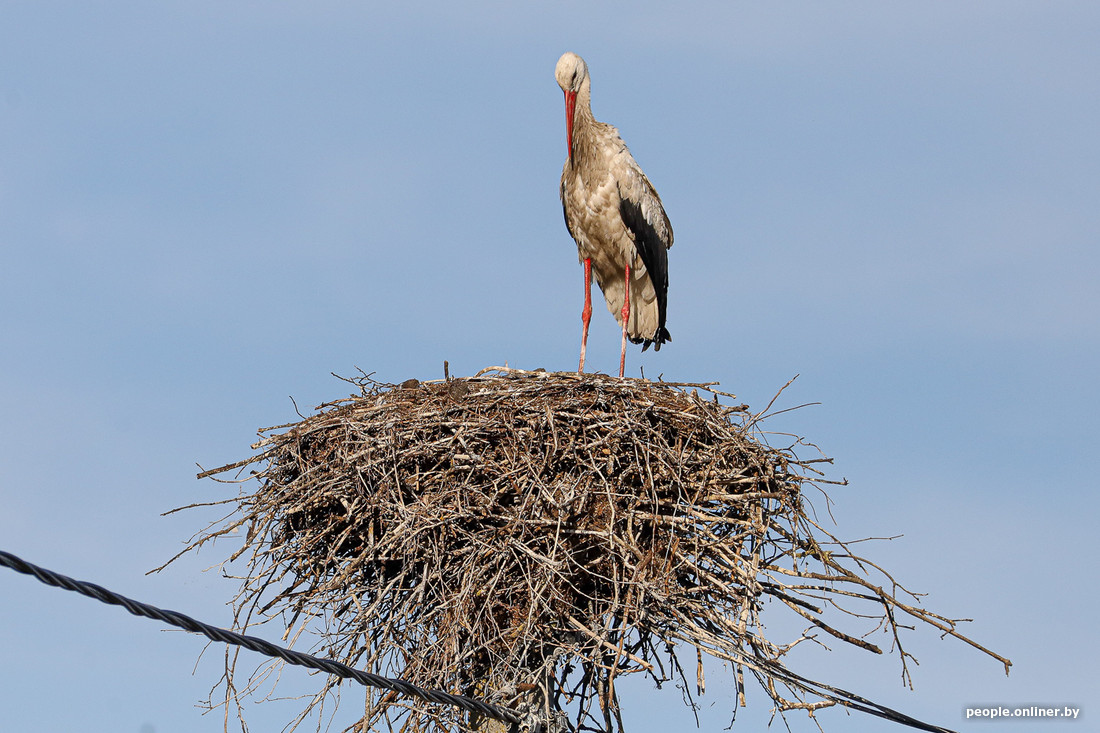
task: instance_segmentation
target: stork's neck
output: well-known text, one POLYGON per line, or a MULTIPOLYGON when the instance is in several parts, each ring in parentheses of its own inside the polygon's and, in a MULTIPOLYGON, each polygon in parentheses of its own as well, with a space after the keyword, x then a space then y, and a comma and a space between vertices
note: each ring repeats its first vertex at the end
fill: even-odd
POLYGON ((595 121, 591 109, 591 87, 590 80, 586 77, 582 82, 577 94, 573 118, 572 150, 570 152, 570 160, 575 162, 577 158, 582 158, 591 153, 591 149, 594 143, 593 138, 595 126, 595 121))

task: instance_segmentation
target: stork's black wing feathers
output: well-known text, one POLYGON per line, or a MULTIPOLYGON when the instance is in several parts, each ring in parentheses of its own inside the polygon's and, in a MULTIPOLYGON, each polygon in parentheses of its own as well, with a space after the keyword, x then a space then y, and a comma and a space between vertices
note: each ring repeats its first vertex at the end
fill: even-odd
POLYGON ((631 341, 643 344, 643 352, 652 343, 657 351, 663 343, 672 341, 671 336, 665 326, 668 282, 667 250, 671 243, 671 226, 657 198, 657 209, 662 219, 663 228, 668 232, 669 241, 665 241, 654 225, 646 216, 641 205, 629 198, 620 195, 620 214, 624 223, 633 235, 635 247, 645 266, 655 290, 658 307, 658 328, 651 337, 631 341))

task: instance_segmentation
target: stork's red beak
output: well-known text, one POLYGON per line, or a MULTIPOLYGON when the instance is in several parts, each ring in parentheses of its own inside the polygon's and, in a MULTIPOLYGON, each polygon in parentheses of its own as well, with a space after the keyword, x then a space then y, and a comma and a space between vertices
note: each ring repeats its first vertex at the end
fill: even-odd
POLYGON ((574 113, 577 93, 566 90, 564 90, 567 124, 567 133, 568 157, 572 158, 573 147, 572 143, 573 139, 574 113))

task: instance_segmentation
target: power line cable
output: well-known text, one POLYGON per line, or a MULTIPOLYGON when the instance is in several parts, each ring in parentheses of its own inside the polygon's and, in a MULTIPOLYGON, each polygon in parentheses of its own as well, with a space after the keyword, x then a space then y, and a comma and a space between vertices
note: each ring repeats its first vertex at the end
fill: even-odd
POLYGON ((363 685, 385 689, 433 703, 456 706, 466 711, 514 725, 527 722, 515 711, 472 698, 419 687, 405 681, 388 678, 352 668, 334 660, 325 659, 276 645, 260 638, 241 634, 206 624, 179 612, 162 609, 125 597, 93 583, 73 579, 25 561, 10 553, 0 550, 0 564, 21 573, 33 576, 44 584, 76 592, 107 604, 121 606, 134 615, 161 621, 218 642, 240 646, 270 657, 277 657, 291 664, 319 670, 342 678, 355 680, 363 685))

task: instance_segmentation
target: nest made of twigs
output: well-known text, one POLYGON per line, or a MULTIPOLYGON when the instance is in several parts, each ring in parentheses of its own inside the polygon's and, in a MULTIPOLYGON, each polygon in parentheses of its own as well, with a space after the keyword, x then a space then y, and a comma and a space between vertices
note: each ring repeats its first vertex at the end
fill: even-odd
MULTIPOLYGON (((234 499, 235 513, 200 536, 193 546, 245 527, 247 539, 233 558, 246 557, 248 567, 235 603, 240 627, 282 616, 290 637, 308 628, 321 636, 316 646, 342 662, 424 686, 567 715, 574 730, 622 731, 615 678, 640 671, 660 682, 685 675, 677 653, 684 650, 696 686, 703 688, 701 652, 731 663, 740 703, 744 701, 744 670, 755 676, 780 710, 872 703, 792 673, 781 658, 800 638, 783 646, 766 639, 758 623, 762 600, 772 598, 839 640, 878 653, 878 646, 827 621, 824 606, 852 601, 887 630, 905 665, 896 616, 907 615, 956 637, 955 621, 899 601, 894 583, 888 591, 868 579, 865 566, 813 520, 803 491, 828 483, 817 465, 829 461, 801 440, 776 449, 762 439, 757 415, 714 386, 493 368, 471 378, 389 385, 359 377, 359 394, 325 405, 298 423, 263 429, 253 457, 200 475, 217 475, 258 463, 255 489, 234 499)), ((361 725, 446 730, 480 725, 460 713, 371 692, 361 725)), ((250 691, 254 685, 234 683, 229 669, 226 702, 250 691)), ((309 705, 319 705, 334 682, 328 681, 309 705)))

